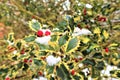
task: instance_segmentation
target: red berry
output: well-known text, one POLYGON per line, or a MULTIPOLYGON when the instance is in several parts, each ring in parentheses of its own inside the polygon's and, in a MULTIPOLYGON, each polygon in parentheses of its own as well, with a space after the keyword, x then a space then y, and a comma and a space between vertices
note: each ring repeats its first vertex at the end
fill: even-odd
POLYGON ((40 29, 37 33, 38 38, 39 37, 42 37, 43 35, 43 31, 41 30, 40 29))
POLYGON ((87 13, 87 12, 86 8, 84 8, 83 13, 85 16, 87 13))
POLYGON ((32 62, 32 59, 30 59, 29 62, 32 62))
POLYGON ((109 52, 109 48, 105 48, 105 52, 109 53, 107 52, 109 52))
POLYGON ((43 74, 41 71, 37 73, 40 75, 41 77, 43 74))
POLYGON ((81 27, 81 25, 79 24, 77 24, 77 27, 81 27))
POLYGON ((99 21, 105 22, 106 20, 106 18, 104 17, 99 17, 98 20, 99 21))
POLYGON ((104 18, 103 16, 102 21, 105 22, 106 20, 105 16, 104 18))
POLYGON ((6 77, 5 80, 10 80, 10 78, 8 77, 6 77))
POLYGON ((83 60, 82 56, 80 59, 79 57, 79 60, 83 60))
POLYGON ((20 53, 21 54, 25 54, 25 50, 23 48, 20 53))
POLYGON ((52 33, 50 31, 46 31, 45 34, 47 36, 48 36, 52 33))
POLYGON ((78 59, 77 58, 73 59, 76 61, 74 62, 78 62, 78 59))
POLYGON ((28 61, 28 59, 24 59, 24 62, 27 63, 28 61))
POLYGON ((47 58, 45 57, 41 57, 42 60, 45 60, 47 58))
POLYGON ((33 16, 32 15, 32 19, 35 19, 37 17, 33 16))
POLYGON ((75 70, 72 70, 71 73, 73 76, 75 74, 75 70))

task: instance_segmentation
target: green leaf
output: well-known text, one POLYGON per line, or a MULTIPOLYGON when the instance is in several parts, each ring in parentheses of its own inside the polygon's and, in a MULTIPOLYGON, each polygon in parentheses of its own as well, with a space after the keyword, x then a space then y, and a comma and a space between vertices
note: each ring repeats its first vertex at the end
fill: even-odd
POLYGON ((106 40, 107 38, 108 40, 109 34, 106 30, 105 30, 103 30, 103 33, 102 33, 106 40))
POLYGON ((71 52, 75 50, 75 48, 76 50, 79 45, 79 40, 77 38, 73 38, 69 40, 66 50, 66 52, 71 52))
POLYGON ((32 30, 37 31, 41 28, 39 27, 41 27, 39 22, 38 21, 34 22, 30 21, 29 24, 29 26, 32 30))
POLYGON ((89 49, 85 49, 87 50, 82 51, 82 53, 84 56, 89 55, 91 51, 89 49))
POLYGON ((96 63, 95 62, 93 59, 87 59, 83 61, 83 64, 95 66, 96 63))
POLYGON ((43 64, 41 60, 34 59, 34 64, 36 64, 38 66, 42 66, 43 64))
POLYGON ((24 71, 25 71, 29 68, 28 64, 24 64, 23 72, 24 71))
POLYGON ((105 65, 103 61, 99 61, 96 66, 97 69, 99 70, 103 70, 105 65))
POLYGON ((17 64, 17 67, 18 69, 22 68, 23 63, 21 62, 17 64))
POLYGON ((76 75, 73 76, 74 80, 80 80, 82 78, 80 76, 76 75))
POLYGON ((15 56, 11 58, 14 60, 17 60, 17 56, 15 56))
POLYGON ((93 67, 92 68, 92 78, 95 78, 99 76, 100 75, 100 71, 96 69, 93 67))
POLYGON ((48 75, 49 74, 53 73, 54 67, 55 66, 49 66, 47 65, 46 67, 48 71, 48 75))
POLYGON ((30 42, 35 40, 36 37, 34 36, 27 36, 29 37, 25 37, 24 39, 26 42, 30 42))
POLYGON ((62 80, 70 80, 71 78, 69 73, 67 69, 64 64, 61 64, 59 68, 58 66, 56 69, 57 73, 57 77, 58 75, 61 79, 62 80))
POLYGON ((74 27, 75 23, 74 25, 74 20, 75 19, 71 18, 69 20, 69 25, 72 32, 74 31, 74 27))
POLYGON ((0 69, 0 75, 4 74, 2 73, 7 73, 8 72, 8 68, 4 68, 6 69, 0 69))
POLYGON ((64 80, 65 77, 63 72, 61 68, 57 66, 56 68, 57 76, 58 76, 62 79, 60 80, 64 80))
POLYGON ((70 80, 70 76, 69 72, 64 64, 61 64, 60 66, 64 72, 68 80, 69 78, 70 80))
POLYGON ((22 44, 21 42, 18 42, 16 45, 18 49, 20 49, 22 44))
POLYGON ((14 38, 13 37, 14 33, 10 33, 8 39, 11 43, 12 42, 14 38))
POLYGON ((50 80, 55 80, 54 77, 53 78, 51 75, 50 80))
POLYGON ((118 72, 117 74, 117 78, 118 76, 120 79, 120 72, 118 72))
POLYGON ((64 35, 62 36, 61 36, 58 42, 60 47, 65 44, 68 38, 68 36, 64 35))
POLYGON ((100 53, 95 53, 93 56, 93 58, 98 58, 99 59, 103 58, 102 54, 100 53))
POLYGON ((56 41, 58 36, 56 35, 52 35, 50 40, 52 41, 56 41))

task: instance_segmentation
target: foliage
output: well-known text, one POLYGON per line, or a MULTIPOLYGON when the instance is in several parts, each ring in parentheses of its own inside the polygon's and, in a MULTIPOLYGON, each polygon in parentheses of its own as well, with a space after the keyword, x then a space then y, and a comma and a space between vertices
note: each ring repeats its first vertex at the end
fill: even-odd
MULTIPOLYGON (((43 12, 37 16, 33 19, 29 21, 27 25, 31 30, 32 32, 23 38, 18 39, 14 38, 15 34, 11 33, 4 39, 5 43, 3 47, 5 48, 3 51, 4 54, 0 56, 1 57, 0 70, 0 74, 3 80, 7 77, 9 77, 12 79, 16 79, 20 77, 25 76, 29 77, 29 80, 33 79, 34 78, 39 78, 39 76, 41 76, 51 80, 88 80, 91 78, 98 80, 102 80, 103 77, 112 77, 119 78, 120 76, 119 70, 116 70, 120 67, 119 63, 120 63, 119 51, 119 47, 120 43, 113 39, 119 36, 118 32, 114 37, 111 33, 113 31, 118 31, 114 29, 119 29, 119 27, 115 27, 110 20, 112 19, 108 17, 116 10, 119 8, 115 8, 114 9, 113 4, 105 3, 102 1, 97 1, 99 0, 94 1, 90 0, 91 2, 92 8, 90 8, 86 7, 86 1, 82 1, 79 6, 79 0, 70 8, 73 8, 73 14, 69 14, 61 16, 61 19, 54 23, 54 17, 58 15, 52 13, 53 12, 54 13, 54 8, 52 4, 54 4, 54 0, 48 3, 47 8, 49 5, 52 11, 48 16, 50 18, 47 18, 47 12, 44 10, 46 2, 44 5, 39 5, 42 3, 32 2, 28 1, 30 0, 26 0, 23 2, 19 1, 17 2, 22 3, 22 5, 26 4, 28 6, 24 6, 25 10, 19 6, 19 4, 13 0, 12 1, 13 3, 18 6, 21 10, 21 11, 25 12, 29 14, 27 18, 31 15, 33 15, 29 12, 32 12, 36 14, 40 12, 43 12), (116 69, 114 69, 110 71, 110 76, 103 74, 103 76, 101 72, 106 69, 108 65, 119 67, 116 69), (75 32, 76 27, 80 29, 88 30, 92 33, 90 34, 85 34, 83 33, 76 36, 73 35, 74 33, 77 34, 77 32, 75 32), (37 12, 34 10, 34 6, 37 10, 41 10, 37 12), (52 59, 48 59, 49 55, 51 57, 52 54, 52 59), (42 26, 47 23, 47 27, 42 26), (39 40, 39 39, 43 39, 43 42, 39 40), (42 31, 43 32, 38 32, 38 31, 42 31), (49 63, 49 61, 53 61, 49 63)), ((75 0, 69 0, 72 4, 75 0)), ((56 8, 55 11, 58 9, 60 8, 56 8)), ((69 13, 69 11, 66 12, 69 13)), ((61 0, 60 3, 62 2, 61 0)))

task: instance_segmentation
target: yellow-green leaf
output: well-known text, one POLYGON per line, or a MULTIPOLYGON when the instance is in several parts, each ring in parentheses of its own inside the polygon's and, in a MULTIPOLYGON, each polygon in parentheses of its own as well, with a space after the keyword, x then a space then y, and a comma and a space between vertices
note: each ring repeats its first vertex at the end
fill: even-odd
POLYGON ((105 39, 108 39, 109 35, 109 34, 105 29, 103 32, 103 37, 104 35, 105 39))
POLYGON ((100 34, 101 32, 99 27, 96 27, 93 32, 96 34, 100 34))
POLYGON ((74 20, 75 22, 80 21, 80 16, 78 16, 74 18, 74 20))
POLYGON ((110 47, 114 47, 119 45, 117 43, 113 43, 108 46, 110 47))
POLYGON ((90 39, 86 37, 82 37, 81 39, 83 43, 87 43, 91 40, 90 39))

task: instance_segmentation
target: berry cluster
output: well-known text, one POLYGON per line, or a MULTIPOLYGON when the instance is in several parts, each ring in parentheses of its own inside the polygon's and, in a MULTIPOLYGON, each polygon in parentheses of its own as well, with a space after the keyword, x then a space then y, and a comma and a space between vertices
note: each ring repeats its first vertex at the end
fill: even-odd
POLYGON ((48 36, 52 33, 48 30, 45 31, 45 32, 42 30, 38 30, 36 34, 38 37, 48 36))

